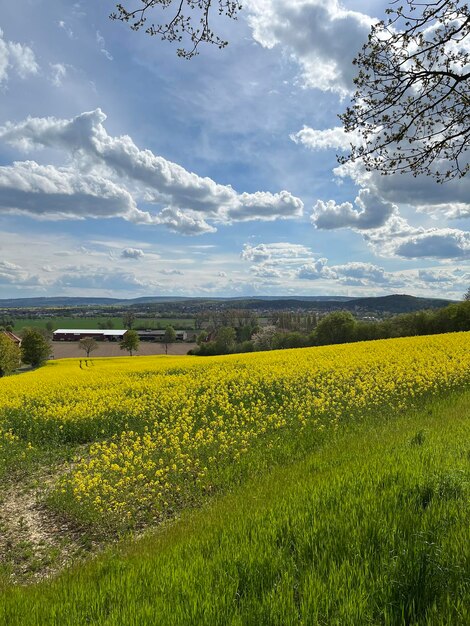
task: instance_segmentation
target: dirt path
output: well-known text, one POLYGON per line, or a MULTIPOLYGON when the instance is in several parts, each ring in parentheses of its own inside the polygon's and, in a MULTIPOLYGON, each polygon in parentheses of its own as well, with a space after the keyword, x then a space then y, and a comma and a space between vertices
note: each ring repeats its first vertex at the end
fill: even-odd
MULTIPOLYGON (((33 582, 52 576, 74 561, 95 555, 103 545, 90 538, 85 532, 72 527, 52 512, 43 504, 48 492, 62 473, 71 466, 45 470, 44 468, 35 474, 0 489, 0 588, 2 576, 6 574, 10 583, 19 584, 33 582)), ((54 358, 85 358, 85 354, 78 346, 78 342, 52 342, 54 358)), ((97 350, 93 352, 92 357, 128 356, 119 347, 119 343, 99 342, 97 350)), ((138 355, 154 355, 165 354, 164 344, 141 342, 138 355)), ((184 355, 197 344, 176 343, 169 346, 168 355, 184 355)))
POLYGON ((48 511, 41 502, 51 485, 53 480, 49 477, 36 477, 37 488, 29 479, 25 485, 12 485, 0 495, 0 565, 7 574, 11 583, 20 583, 36 581, 53 575, 78 558, 84 556, 85 550, 79 534, 71 532, 71 529, 48 511))

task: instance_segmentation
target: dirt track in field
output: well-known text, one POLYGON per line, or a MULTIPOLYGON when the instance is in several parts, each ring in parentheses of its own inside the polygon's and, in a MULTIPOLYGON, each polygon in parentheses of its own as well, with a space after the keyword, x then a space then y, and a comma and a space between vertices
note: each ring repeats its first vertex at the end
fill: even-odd
MULTIPOLYGON (((53 354, 55 359, 68 358, 86 358, 86 353, 79 348, 78 342, 52 342, 53 354)), ((118 342, 98 342, 98 348, 90 354, 90 358, 101 357, 129 356, 127 352, 120 349, 118 342)), ((141 342, 139 348, 137 355, 158 355, 165 354, 165 347, 163 343, 141 342)), ((186 355, 188 351, 195 347, 196 343, 176 343, 168 345, 168 355, 186 355)))

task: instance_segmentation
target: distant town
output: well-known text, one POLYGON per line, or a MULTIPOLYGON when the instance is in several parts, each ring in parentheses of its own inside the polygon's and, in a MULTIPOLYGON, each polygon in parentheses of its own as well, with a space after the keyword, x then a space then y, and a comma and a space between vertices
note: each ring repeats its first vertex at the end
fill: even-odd
POLYGON ((280 314, 287 313, 321 316, 333 311, 342 310, 351 311, 357 319, 380 320, 398 314, 445 307, 453 302, 445 299, 422 298, 401 294, 377 297, 349 298, 339 296, 323 297, 275 297, 213 299, 203 298, 143 298, 126 301, 108 298, 31 298, 0 300, 0 325, 5 326, 9 325, 18 330, 25 326, 42 326, 52 331, 62 327, 74 328, 74 320, 80 320, 79 328, 100 328, 106 325, 109 330, 122 325, 122 320, 130 311, 134 316, 134 327, 140 330, 163 330, 169 322, 180 330, 199 330, 211 324, 222 325, 232 322, 240 313, 257 316, 261 323, 275 323, 280 314))

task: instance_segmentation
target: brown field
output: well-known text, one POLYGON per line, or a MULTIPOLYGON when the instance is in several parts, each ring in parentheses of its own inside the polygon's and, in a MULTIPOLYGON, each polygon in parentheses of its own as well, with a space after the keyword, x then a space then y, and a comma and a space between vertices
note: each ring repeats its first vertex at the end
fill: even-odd
MULTIPOLYGON (((53 354, 54 359, 69 358, 86 358, 86 353, 80 349, 77 342, 52 342, 53 354)), ((90 354, 90 358, 101 357, 106 357, 129 356, 127 351, 121 350, 118 342, 98 342, 98 348, 90 354)), ((163 343, 144 342, 140 342, 139 350, 135 355, 158 355, 165 354, 165 347, 163 343)), ((192 343, 175 343, 168 346, 168 355, 184 355, 198 344, 192 343)))

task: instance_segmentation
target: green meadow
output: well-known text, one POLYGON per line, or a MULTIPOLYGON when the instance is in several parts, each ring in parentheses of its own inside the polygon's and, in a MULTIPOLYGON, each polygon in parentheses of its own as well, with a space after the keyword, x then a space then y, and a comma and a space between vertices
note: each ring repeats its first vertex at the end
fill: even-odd
POLYGON ((321 443, 294 462, 285 461, 257 478, 252 477, 223 495, 211 499, 201 508, 182 512, 179 517, 140 537, 126 540, 106 549, 88 562, 70 567, 57 576, 34 585, 12 586, 5 577, 1 582, 0 623, 10 626, 80 626, 91 624, 106 626, 188 626, 391 625, 462 626, 470 624, 470 392, 465 391, 428 401, 419 408, 395 415, 385 414, 329 432, 321 443))

